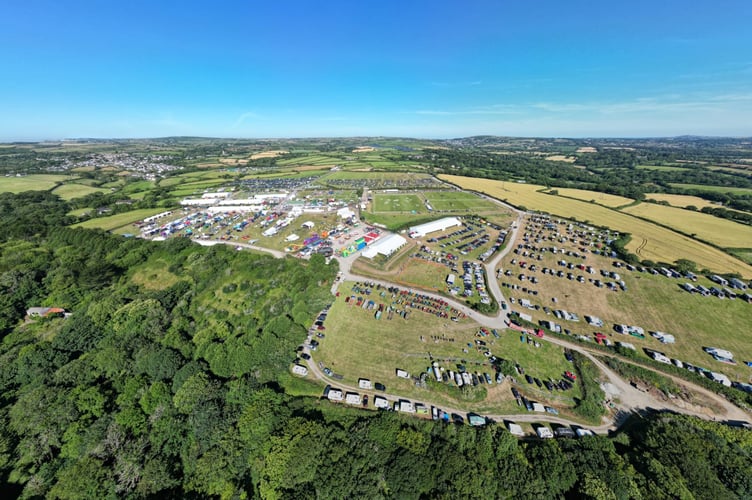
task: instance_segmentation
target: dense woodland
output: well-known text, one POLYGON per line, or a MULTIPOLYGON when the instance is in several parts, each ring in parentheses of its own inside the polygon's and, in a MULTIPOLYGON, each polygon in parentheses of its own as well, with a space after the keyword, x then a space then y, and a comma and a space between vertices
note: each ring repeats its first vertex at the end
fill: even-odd
POLYGON ((752 432, 670 414, 634 418, 616 436, 520 442, 498 424, 475 428, 336 406, 316 398, 291 395, 288 367, 316 312, 332 299, 328 291, 337 269, 315 256, 307 263, 235 251, 230 247, 199 247, 181 238, 158 243, 63 227, 69 206, 47 192, 0 196, 0 480, 5 497, 96 498, 132 497, 317 498, 749 498, 752 486, 752 432), (40 305, 64 307, 72 316, 23 321, 25 308, 40 305))

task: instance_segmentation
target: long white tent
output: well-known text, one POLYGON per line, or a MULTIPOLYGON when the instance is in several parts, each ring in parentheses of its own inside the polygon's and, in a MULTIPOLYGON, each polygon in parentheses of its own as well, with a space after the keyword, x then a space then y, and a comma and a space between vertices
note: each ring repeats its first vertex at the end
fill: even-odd
POLYGON ((463 225, 457 217, 448 217, 409 228, 409 235, 414 238, 420 238, 435 231, 443 231, 451 227, 463 225))
POLYGON ((369 246, 362 252, 362 256, 372 259, 378 254, 389 256, 406 244, 406 239, 400 235, 394 234, 390 234, 369 246))

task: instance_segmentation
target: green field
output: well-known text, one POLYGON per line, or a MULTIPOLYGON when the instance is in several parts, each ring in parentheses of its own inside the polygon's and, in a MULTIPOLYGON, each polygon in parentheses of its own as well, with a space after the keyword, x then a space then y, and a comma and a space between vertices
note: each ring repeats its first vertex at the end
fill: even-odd
POLYGON ((73 227, 94 228, 98 228, 109 231, 114 230, 141 220, 146 217, 163 212, 169 209, 161 208, 153 208, 149 209, 140 209, 105 217, 101 217, 92 219, 73 225, 73 227))
MULTIPOLYGON (((595 268, 617 271, 627 287, 627 292, 613 292, 605 288, 598 288, 588 282, 588 278, 610 281, 599 274, 592 275, 576 269, 571 272, 575 275, 583 275, 586 279, 585 284, 537 272, 522 271, 519 266, 511 264, 511 259, 524 260, 510 252, 500 264, 501 269, 513 271, 511 277, 504 276, 500 281, 529 287, 539 292, 536 296, 502 286, 502 292, 506 298, 527 299, 533 304, 562 309, 579 314, 581 322, 559 320, 541 311, 525 310, 536 322, 541 319, 555 321, 576 334, 590 334, 600 331, 610 336, 610 340, 631 342, 638 348, 647 347, 659 350, 670 356, 708 368, 713 368, 744 380, 752 373, 749 368, 741 364, 733 366, 717 362, 701 350, 703 346, 715 346, 731 350, 740 359, 752 359, 752 331, 739 327, 752 322, 752 305, 739 300, 723 300, 713 297, 704 297, 683 291, 679 285, 687 281, 667 278, 663 276, 614 268, 612 259, 590 254, 584 261, 566 257, 567 262, 582 262, 595 268), (627 324, 641 326, 647 331, 654 330, 675 334, 676 344, 664 346, 650 336, 642 340, 618 334, 612 328, 614 324, 627 324), (601 329, 587 326, 583 315, 599 316, 605 323, 601 329), (520 272, 536 276, 540 282, 535 285, 520 281, 516 277, 520 272), (553 297, 557 298, 556 307, 552 302, 553 297)), ((564 269, 555 264, 559 257, 548 252, 536 265, 540 268, 564 269)), ((713 284, 707 279, 700 276, 698 283, 710 288, 713 284)), ((576 249, 571 243, 559 244, 559 248, 576 249)), ((513 310, 521 310, 518 306, 512 306, 513 310)))
POLYGON ((678 188, 691 190, 706 191, 711 192, 730 193, 740 195, 747 195, 752 194, 752 188, 742 188, 722 186, 699 185, 695 184, 690 184, 672 183, 671 186, 678 188))
POLYGON ((427 212, 425 205, 418 195, 414 194, 374 194, 373 197, 374 212, 381 213, 398 212, 423 213, 427 212))
POLYGON ((75 183, 67 183, 59 186, 52 191, 55 194, 66 200, 82 197, 94 193, 109 193, 110 189, 98 188, 75 183))
MULTIPOLYGON (((319 349, 312 355, 315 361, 323 363, 335 372, 344 376, 343 381, 350 385, 357 385, 358 377, 385 384, 388 392, 413 399, 461 406, 471 411, 494 412, 521 411, 514 403, 507 384, 496 384, 477 386, 486 392, 486 397, 479 401, 474 396, 466 396, 452 384, 437 383, 431 376, 426 389, 417 388, 413 381, 396 377, 395 371, 398 367, 416 375, 427 369, 434 359, 446 370, 455 370, 458 363, 464 364, 468 371, 494 373, 486 358, 478 351, 473 343, 478 328, 467 319, 457 323, 418 311, 411 312, 407 321, 397 316, 389 321, 384 314, 381 320, 374 319, 374 312, 344 303, 344 297, 350 295, 350 283, 343 283, 340 287, 341 296, 335 300, 326 321, 326 338, 321 340, 319 349)), ((528 373, 542 379, 561 378, 562 372, 572 367, 564 358, 561 348, 545 342, 539 348, 520 343, 518 334, 505 331, 499 340, 491 336, 483 338, 491 352, 498 356, 520 363, 528 373)), ((522 390, 535 400, 565 406, 572 406, 574 397, 579 395, 577 388, 565 394, 538 390, 537 386, 529 386, 523 382, 522 390)), ((381 297, 375 294, 370 297, 378 303, 391 303, 391 297, 381 297)))
POLYGON ((455 211, 470 212, 481 212, 492 211, 498 209, 498 205, 483 199, 475 194, 456 191, 426 191, 423 194, 434 210, 439 211, 451 212, 455 211))
POLYGON ((691 169, 684 167, 672 166, 656 165, 639 165, 635 168, 645 170, 668 171, 686 171, 691 169))
POLYGON ((365 172, 343 171, 337 171, 329 174, 322 178, 322 181, 329 180, 371 180, 385 182, 405 181, 416 180, 425 180, 433 178, 429 174, 400 172, 365 172))
POLYGON ((48 191, 64 181, 71 181, 76 177, 65 175, 35 174, 33 175, 27 175, 22 177, 8 176, 0 178, 0 192, 5 192, 18 193, 26 191, 48 191))

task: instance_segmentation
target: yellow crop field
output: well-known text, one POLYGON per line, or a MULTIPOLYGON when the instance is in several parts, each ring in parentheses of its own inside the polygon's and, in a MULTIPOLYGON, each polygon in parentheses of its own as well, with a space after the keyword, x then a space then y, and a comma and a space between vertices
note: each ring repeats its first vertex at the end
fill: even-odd
POLYGON ((497 199, 506 200, 515 205, 591 223, 631 234, 632 239, 626 248, 640 258, 656 261, 671 262, 683 258, 696 262, 699 266, 719 272, 737 272, 746 277, 752 277, 752 267, 738 259, 715 248, 680 234, 624 213, 594 204, 542 193, 535 191, 542 186, 450 175, 439 175, 441 179, 466 189, 484 193, 497 199))
POLYGON ((671 206, 680 207, 694 206, 700 209, 707 207, 717 207, 720 206, 697 196, 659 193, 649 193, 645 195, 647 199, 661 202, 662 201, 668 202, 671 206))
POLYGON ((635 200, 629 198, 598 192, 580 189, 564 188, 552 188, 558 191, 559 195, 588 202, 593 201, 598 204, 610 207, 616 207, 626 205, 631 203, 635 200))
POLYGON ((646 203, 643 203, 626 208, 622 211, 655 221, 666 226, 674 228, 687 234, 694 234, 696 237, 722 247, 748 247, 752 241, 752 227, 703 213, 678 208, 646 203))

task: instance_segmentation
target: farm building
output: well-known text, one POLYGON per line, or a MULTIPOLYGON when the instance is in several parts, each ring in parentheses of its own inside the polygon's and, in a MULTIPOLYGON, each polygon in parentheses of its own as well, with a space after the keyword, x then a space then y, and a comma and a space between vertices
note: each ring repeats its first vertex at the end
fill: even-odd
POLYGON ((211 206, 213 205, 218 201, 214 199, 204 198, 197 199, 187 198, 180 201, 180 206, 211 206))
POLYGON ((408 232, 411 238, 420 238, 428 234, 438 231, 443 231, 451 227, 463 225, 457 217, 447 217, 421 225, 410 227, 408 232))
POLYGON ((308 373, 308 369, 304 366, 296 364, 294 364, 292 368, 292 370, 293 374, 305 377, 308 373))
POLYGON ((205 199, 218 198, 226 198, 230 196, 232 192, 213 192, 209 193, 203 193, 201 197, 205 199))
POLYGON ((257 212, 263 209, 263 205, 229 205, 225 206, 214 206, 207 208, 207 212, 211 214, 224 213, 235 212, 239 213, 252 212, 257 212))
POLYGON ((389 256, 406 244, 405 238, 396 234, 390 234, 388 236, 373 244, 363 251, 363 256, 372 259, 378 254, 389 256))

